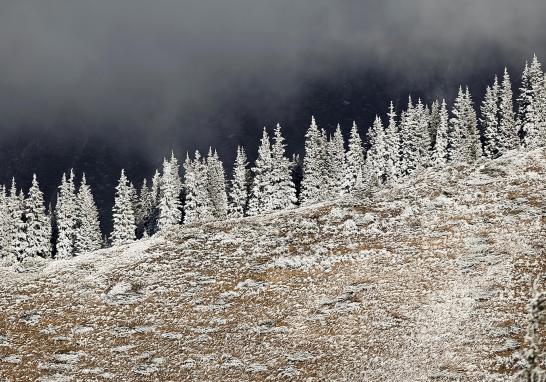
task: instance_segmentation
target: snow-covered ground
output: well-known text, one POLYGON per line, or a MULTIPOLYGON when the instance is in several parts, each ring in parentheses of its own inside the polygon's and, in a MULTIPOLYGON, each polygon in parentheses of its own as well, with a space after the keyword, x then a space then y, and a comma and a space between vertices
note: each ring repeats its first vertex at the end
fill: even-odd
POLYGON ((545 269, 546 152, 536 151, 529 153, 512 153, 494 161, 483 161, 471 167, 462 165, 424 172, 405 183, 369 193, 361 197, 266 216, 178 228, 159 237, 66 260, 0 269, 0 381, 85 381, 89 380, 226 381, 508 381, 517 370, 526 327, 526 307, 532 280, 545 269))

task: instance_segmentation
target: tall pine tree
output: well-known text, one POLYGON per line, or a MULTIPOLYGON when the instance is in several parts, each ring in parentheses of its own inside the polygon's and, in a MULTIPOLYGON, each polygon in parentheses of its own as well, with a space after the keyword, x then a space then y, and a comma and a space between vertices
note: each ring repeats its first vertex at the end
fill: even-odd
POLYGON ((57 227, 56 258, 65 259, 73 257, 75 253, 76 227, 77 204, 76 200, 74 182, 74 175, 72 169, 68 177, 65 173, 62 178, 57 197, 57 202, 55 212, 55 219, 57 227))
POLYGON ((243 147, 238 146, 237 153, 233 168, 233 174, 229 194, 229 216, 236 218, 243 217, 246 213, 248 198, 248 193, 250 177, 249 171, 247 167, 248 166, 247 157, 243 147))
POLYGON ((291 165, 290 161, 285 155, 285 144, 281 132, 281 128, 278 123, 274 131, 273 144, 271 150, 272 165, 270 177, 271 181, 271 189, 270 198, 271 200, 268 204, 271 210, 281 210, 293 208, 297 202, 295 186, 291 174, 291 165))
POLYGON ((271 145, 269 136, 264 126, 264 128, 258 151, 258 156, 252 169, 253 175, 254 173, 249 199, 248 215, 253 216, 261 214, 266 212, 271 211, 271 201, 272 185, 271 172, 273 167, 271 151, 271 145))
POLYGON ((300 197, 302 205, 309 205, 323 200, 326 185, 324 177, 326 170, 326 165, 327 153, 325 145, 325 138, 323 134, 316 124, 315 119, 313 116, 311 122, 305 136, 305 154, 303 162, 303 177, 300 197))
POLYGON ((418 136, 417 132, 420 127, 420 110, 414 106, 410 95, 407 110, 402 115, 400 125, 400 139, 401 145, 400 152, 401 156, 400 161, 400 174, 403 176, 411 174, 419 167, 420 151, 421 142, 417 140, 418 136))
POLYGON ((130 186, 124 170, 122 170, 118 184, 116 187, 116 192, 113 210, 113 230, 110 237, 111 242, 113 246, 116 246, 128 244, 132 242, 136 239, 136 227, 130 186))
POLYGON ((213 219, 213 208, 207 187, 208 182, 207 167, 206 163, 197 150, 193 161, 188 155, 184 164, 185 174, 186 202, 184 208, 184 223, 189 224, 209 221, 213 219))
POLYGON ((384 129, 380 118, 377 115, 372 126, 368 131, 368 142, 369 148, 366 161, 367 171, 373 183, 381 183, 385 180, 386 174, 386 167, 387 151, 385 143, 385 138, 384 129))
POLYGON ((481 110, 481 118, 480 120, 484 135, 485 142, 484 145, 484 155, 490 158, 494 158, 500 153, 499 146, 500 142, 499 129, 499 114, 498 110, 499 88, 497 78, 495 75, 495 80, 493 86, 487 86, 485 97, 482 103, 481 110))
POLYGON ((435 147, 436 141, 437 131, 440 124, 440 118, 441 120, 440 111, 441 104, 440 106, 439 100, 434 100, 431 106, 429 122, 429 134, 431 146, 431 150, 435 147))
POLYGON ((330 199, 335 199, 339 198, 342 192, 344 179, 345 157, 345 145, 343 136, 339 123, 333 136, 328 142, 327 157, 327 185, 328 191, 326 196, 330 199))
POLYGON ((472 162, 482 155, 481 144, 477 127, 477 120, 476 113, 473 107, 471 95, 467 87, 464 92, 461 86, 452 111, 453 116, 450 121, 449 140, 449 148, 448 155, 450 160, 454 162, 472 162))
POLYGON ((346 155, 344 173, 343 194, 352 194, 356 191, 364 189, 364 169, 365 163, 363 147, 356 123, 354 121, 353 123, 348 141, 348 148, 346 155))
POLYGON ((510 77, 507 69, 505 68, 500 91, 499 110, 499 149, 501 153, 518 148, 520 143, 518 135, 517 126, 514 110, 513 101, 513 95, 510 77))
POLYGON ((525 147, 529 149, 534 149, 544 144, 544 137, 546 130, 546 91, 544 77, 540 63, 535 55, 530 66, 526 64, 522 78, 522 85, 520 89, 520 96, 518 99, 518 115, 519 123, 525 147))
POLYGON ((465 160, 470 163, 478 159, 482 155, 482 151, 479 131, 478 131, 476 110, 474 110, 472 98, 468 87, 466 87, 464 99, 464 124, 466 129, 465 134, 466 134, 465 145, 466 143, 465 152, 465 160))
POLYGON ((385 173, 387 182, 397 179, 400 175, 400 137, 396 120, 397 116, 394 107, 393 102, 391 101, 388 114, 389 122, 385 134, 385 142, 387 153, 385 173))
POLYGON ((421 99, 419 99, 416 107, 414 116, 415 120, 414 126, 413 137, 412 141, 414 142, 417 149, 418 150, 416 160, 416 168, 419 169, 424 168, 429 166, 431 161, 431 148, 432 148, 429 130, 429 126, 430 116, 428 108, 422 103, 421 99))
POLYGON ((39 187, 36 175, 34 174, 28 197, 25 202, 25 212, 26 228, 27 246, 23 257, 42 257, 47 258, 51 257, 51 222, 46 212, 44 204, 43 194, 39 187))
POLYGON ((215 219, 224 219, 227 217, 228 205, 225 176, 223 165, 216 151, 216 150, 209 149, 207 160, 207 189, 212 209, 212 213, 215 219))
POLYGON ((9 238, 10 224, 11 224, 9 212, 8 203, 9 199, 4 186, 0 184, 0 232, 2 232, 2 235, 0 235, 0 259, 7 257, 10 237, 9 238))
POLYGON ((437 129, 434 149, 433 156, 433 164, 437 166, 442 166, 446 164, 448 160, 448 143, 449 117, 446 102, 443 98, 439 111, 439 123, 437 129))
POLYGON ((163 166, 163 172, 160 184, 160 193, 158 206, 159 210, 159 216, 158 225, 159 231, 181 223, 182 219, 182 209, 180 197, 181 191, 181 184, 178 161, 174 155, 173 152, 170 159, 164 159, 163 166))
POLYGON ((102 240, 100 228, 98 211, 92 194, 91 188, 87 181, 86 177, 84 172, 77 195, 78 203, 76 241, 75 243, 76 253, 79 254, 95 251, 101 248, 102 240))

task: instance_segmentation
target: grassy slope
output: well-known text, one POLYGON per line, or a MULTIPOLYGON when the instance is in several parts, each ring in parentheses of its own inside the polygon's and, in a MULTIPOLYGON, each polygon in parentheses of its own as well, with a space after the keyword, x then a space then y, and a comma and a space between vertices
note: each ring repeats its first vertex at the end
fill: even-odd
POLYGON ((271 381, 276 380, 327 381, 470 381, 507 380, 514 373, 525 330, 525 305, 530 293, 530 283, 544 266, 546 156, 542 150, 528 154, 514 154, 473 167, 460 166, 438 171, 430 169, 406 183, 368 194, 357 200, 347 200, 272 215, 177 229, 161 237, 80 257, 70 261, 55 261, 36 271, 18 274, 5 267, 0 272, 0 380, 173 380, 271 381))

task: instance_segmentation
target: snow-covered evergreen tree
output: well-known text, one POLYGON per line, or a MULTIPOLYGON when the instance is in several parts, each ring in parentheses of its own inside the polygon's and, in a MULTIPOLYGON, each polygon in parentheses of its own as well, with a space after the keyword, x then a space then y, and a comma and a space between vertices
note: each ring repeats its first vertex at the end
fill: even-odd
POLYGON ((225 172, 221 161, 216 151, 210 148, 206 162, 207 168, 207 189, 211 207, 212 207, 212 214, 215 219, 224 219, 227 217, 228 207, 228 203, 226 189, 225 172))
POLYGON ((138 194, 139 200, 139 204, 140 210, 135 212, 137 216, 137 237, 146 237, 152 234, 151 225, 154 208, 154 198, 152 189, 148 185, 148 179, 144 178, 138 194))
POLYGON ((74 175, 72 169, 68 177, 65 173, 62 178, 57 197, 57 202, 55 212, 55 219, 57 227, 56 258, 65 259, 73 257, 75 253, 76 225, 77 207, 74 182, 74 175))
POLYGON ((238 146, 237 153, 233 168, 233 176, 231 181, 231 185, 229 193, 229 208, 228 206, 229 216, 236 218, 245 216, 248 200, 248 194, 250 177, 250 173, 247 167, 248 166, 247 157, 243 147, 238 146))
POLYGON ((163 171, 160 184, 159 209, 159 216, 158 225, 159 231, 181 223, 182 219, 182 209, 180 197, 182 187, 180 178, 178 161, 174 155, 174 153, 172 153, 170 160, 164 159, 163 166, 163 171))
POLYGON ((465 107, 464 112, 465 117, 464 122, 466 130, 466 140, 465 160, 468 162, 473 162, 482 156, 482 151, 479 130, 478 132, 477 116, 473 104, 472 98, 468 87, 466 87, 464 102, 465 107))
POLYGON ((17 229, 16 231, 15 250, 17 258, 21 260, 26 256, 28 247, 27 224, 25 213, 25 206, 26 202, 24 192, 20 191, 18 195, 17 194, 18 198, 17 202, 18 206, 17 211, 17 215, 13 217, 16 224, 17 229))
POLYGON ((141 209, 139 196, 138 195, 138 191, 134 184, 131 182, 129 182, 130 193, 131 197, 131 201, 133 208, 135 219, 135 225, 138 225, 139 218, 138 215, 138 211, 141 209))
POLYGON ((542 327, 544 320, 544 312, 546 309, 546 293, 539 290, 539 277, 533 283, 533 294, 527 306, 528 318, 528 325, 527 332, 525 336, 525 346, 520 355, 522 358, 522 371, 519 376, 521 381, 532 382, 544 382, 546 379, 546 371, 543 367, 544 354, 541 337, 542 337, 542 327))
POLYGON ((520 89, 520 96, 518 99, 518 117, 524 144, 526 148, 533 149, 543 145, 546 132, 546 90, 544 76, 540 63, 535 55, 530 66, 526 64, 522 78, 522 85, 520 89))
POLYGON ((463 124, 464 102, 464 93, 461 85, 455 100, 452 111, 453 116, 450 120, 450 124, 448 132, 448 159, 453 162, 459 162, 463 160, 462 152, 462 148, 464 144, 464 128, 463 124))
POLYGON ((368 131, 368 142, 369 148, 366 161, 367 172, 373 183, 381 183, 385 180, 386 174, 386 167, 387 151, 385 143, 385 135, 383 126, 380 118, 377 115, 372 126, 368 131))
POLYGON ((198 222, 205 222, 213 219, 213 209, 207 188, 208 177, 207 174, 207 165, 198 151, 196 151, 194 160, 191 160, 188 154, 184 164, 185 176, 186 202, 184 208, 184 224, 190 224, 198 222))
POLYGON ((290 161, 285 155, 285 144, 281 132, 281 128, 278 123, 274 131, 273 143, 271 149, 272 167, 270 177, 271 185, 270 183, 271 190, 270 197, 271 201, 268 204, 271 210, 281 210, 293 208, 297 203, 295 186, 291 174, 291 165, 290 161))
POLYGON ((472 162, 482 155, 481 144, 477 127, 476 113, 472 104, 472 99, 468 87, 464 92, 461 86, 452 111, 453 116, 450 121, 449 148, 449 160, 456 162, 472 162))
POLYGON ((93 197, 90 185, 88 184, 84 172, 77 195, 78 203, 77 220, 76 224, 77 228, 76 232, 75 251, 76 254, 80 254, 95 251, 101 248, 102 240, 100 228, 98 211, 93 197))
POLYGON ((429 122, 429 136, 431 147, 431 151, 435 147, 436 141, 437 131, 440 124, 440 118, 441 120, 440 111, 441 104, 440 106, 439 100, 434 100, 431 106, 429 122))
POLYGON ((499 149, 501 153, 518 148, 519 146, 519 140, 515 115, 514 111, 512 86, 508 70, 505 68, 500 91, 499 110, 499 149))
POLYGON ((188 152, 186 158, 183 165, 184 169, 184 187, 185 191, 184 216, 184 224, 190 224, 198 221, 197 204, 197 176, 195 172, 194 165, 194 161, 190 157, 188 152))
MULTIPOLYGON (((292 156, 290 163, 291 173, 292 178, 295 184, 299 184, 300 186, 303 179, 303 162, 300 155, 295 152, 292 156)), ((300 200, 301 187, 297 187, 296 192, 296 197, 300 200)))
POLYGON ((413 132, 413 141, 418 151, 416 159, 416 169, 424 168, 429 166, 431 161, 431 148, 432 148, 429 130, 430 113, 427 107, 422 103, 421 99, 419 99, 415 109, 414 119, 416 119, 415 124, 415 129, 413 132))
POLYGON ((439 123, 437 129, 434 149, 433 158, 433 164, 437 166, 442 166, 446 164, 448 160, 448 143, 449 117, 446 102, 443 98, 439 111, 439 123))
POLYGON ((305 154, 303 164, 303 177, 300 197, 302 205, 308 205, 324 200, 326 183, 325 178, 327 154, 324 135, 317 126, 314 117, 312 117, 311 124, 305 135, 305 154))
POLYGON ((351 194, 356 191, 360 190, 364 188, 364 170, 365 162, 362 141, 358 132, 358 128, 355 122, 353 124, 348 141, 348 149, 346 153, 345 167, 344 171, 343 194, 351 194))
POLYGON ((254 173, 249 199, 248 215, 253 216, 271 211, 271 195, 272 191, 271 182, 272 182, 271 173, 273 167, 272 160, 270 138, 264 126, 264 128, 258 151, 258 156, 252 169, 253 175, 254 173))
POLYGON ((16 244, 19 221, 21 214, 21 207, 19 204, 19 198, 17 194, 17 189, 15 179, 12 179, 10 191, 5 197, 5 208, 7 212, 6 219, 6 230, 3 234, 4 238, 4 247, 3 256, 13 260, 17 260, 17 248, 16 244))
POLYGON ((157 206, 159 203, 160 196, 161 190, 161 175, 157 169, 156 169, 154 174, 152 178, 151 195, 151 197, 153 204, 157 206))
POLYGON ((481 118, 480 120, 484 135, 485 142, 484 145, 484 153, 486 157, 493 158, 499 154, 500 135, 499 137, 499 115, 498 111, 499 89, 497 77, 495 75, 495 78, 493 86, 487 86, 485 97, 482 103, 481 110, 481 118))
POLYGON ((116 187, 116 192, 113 210, 113 230, 110 237, 110 240, 113 246, 117 246, 132 243, 136 238, 136 227, 130 186, 124 170, 122 170, 118 184, 116 187))
POLYGON ((388 114, 389 122, 385 134, 385 144, 387 151, 387 156, 385 162, 385 174, 387 182, 397 179, 400 175, 400 137, 396 120, 397 116, 394 107, 393 102, 391 101, 388 114))
POLYGON ((419 167, 420 149, 421 143, 416 140, 418 136, 416 133, 420 127, 420 110, 417 110, 414 106, 410 95, 407 110, 402 114, 400 124, 400 141, 401 145, 400 152, 400 174, 403 176, 411 174, 419 167))
POLYGON ((25 201, 25 208, 24 215, 26 227, 26 249, 23 254, 23 257, 42 257, 47 258, 51 257, 51 222, 46 212, 43 195, 39 187, 36 175, 34 174, 28 197, 25 201))
POLYGON ((9 236, 10 224, 11 224, 8 206, 8 198, 5 187, 2 185, 0 185, 0 232, 2 233, 0 236, 0 259, 5 258, 7 254, 9 243, 9 236))
POLYGON ((151 235, 158 231, 159 209, 159 204, 161 196, 161 176, 160 172, 156 169, 154 174, 152 178, 152 182, 150 190, 150 200, 151 206, 146 225, 146 231, 148 235, 151 235))
POLYGON ((326 197, 331 200, 338 198, 342 192, 344 179, 345 157, 345 145, 343 135, 339 124, 338 124, 333 136, 328 142, 327 149, 327 189, 328 191, 326 197))

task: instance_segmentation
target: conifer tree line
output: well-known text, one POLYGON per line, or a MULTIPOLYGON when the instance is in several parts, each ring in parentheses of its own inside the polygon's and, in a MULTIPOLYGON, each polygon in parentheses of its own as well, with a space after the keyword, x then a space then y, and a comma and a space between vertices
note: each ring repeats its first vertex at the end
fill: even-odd
POLYGON ((530 63, 525 65, 518 97, 514 100, 510 76, 506 68, 500 80, 496 75, 486 89, 483 101, 477 108, 468 88, 461 86, 450 110, 444 99, 427 104, 409 97, 407 106, 398 113, 391 102, 384 120, 377 115, 363 140, 357 125, 353 123, 346 142, 339 123, 332 133, 320 127, 313 117, 305 135, 305 153, 302 161, 298 156, 288 157, 280 124, 271 131, 264 128, 254 163, 249 163, 244 147, 238 147, 231 174, 226 176, 223 164, 215 149, 210 148, 206 154, 198 151, 186 155, 182 170, 174 154, 164 159, 161 171, 157 170, 151 180, 145 179, 137 190, 122 169, 115 191, 115 201, 112 212, 113 229, 108 237, 101 235, 96 204, 84 173, 77 179, 72 170, 62 176, 55 204, 47 209, 35 175, 28 193, 23 192, 13 180, 10 186, 0 186, 0 257, 21 260, 30 257, 37 257, 66 259, 110 245, 124 245, 180 224, 193 224, 225 219, 259 215, 322 202, 349 195, 356 195, 369 187, 392 183, 428 167, 440 167, 450 163, 472 163, 481 157, 496 158, 513 149, 531 150, 546 145, 546 86, 545 75, 536 55, 530 63))

